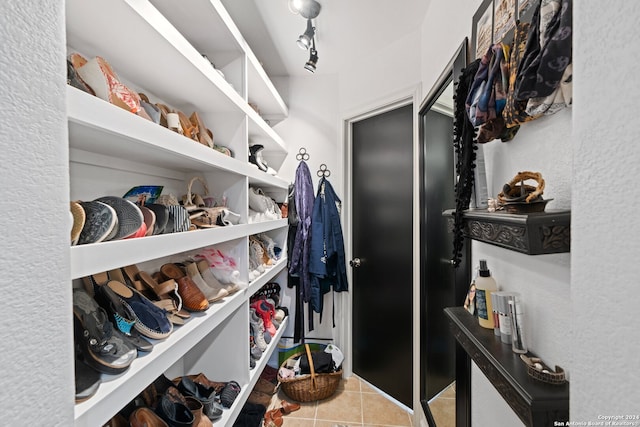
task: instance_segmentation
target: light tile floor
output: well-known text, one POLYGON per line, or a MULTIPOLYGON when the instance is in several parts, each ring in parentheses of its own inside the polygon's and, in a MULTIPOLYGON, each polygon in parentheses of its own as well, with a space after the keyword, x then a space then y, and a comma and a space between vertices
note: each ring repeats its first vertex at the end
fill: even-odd
POLYGON ((455 383, 446 388, 443 392, 430 402, 429 407, 435 422, 438 427, 455 427, 455 383))
MULTIPOLYGON (((336 392, 332 397, 318 402, 301 403, 301 409, 283 417, 283 427, 335 427, 367 426, 386 427, 412 427, 411 414, 385 397, 354 375, 347 379, 343 379, 336 392)), ((278 407, 281 400, 291 400, 280 390, 273 398, 269 409, 278 407)))

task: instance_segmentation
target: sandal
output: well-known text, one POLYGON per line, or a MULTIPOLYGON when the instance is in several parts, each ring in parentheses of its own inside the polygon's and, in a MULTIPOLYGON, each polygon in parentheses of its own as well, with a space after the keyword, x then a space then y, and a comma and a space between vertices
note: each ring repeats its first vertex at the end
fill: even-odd
POLYGON ((170 280, 160 283, 153 277, 147 273, 138 269, 136 265, 130 265, 122 268, 122 271, 126 277, 127 283, 140 292, 149 299, 159 308, 167 311, 167 317, 171 323, 177 326, 184 325, 184 319, 190 318, 190 314, 186 311, 182 309, 182 300, 178 292, 177 284, 174 280, 170 280))
POLYGON ((176 113, 166 105, 158 103, 156 105, 160 111, 160 125, 182 135, 183 131, 178 114, 176 113))

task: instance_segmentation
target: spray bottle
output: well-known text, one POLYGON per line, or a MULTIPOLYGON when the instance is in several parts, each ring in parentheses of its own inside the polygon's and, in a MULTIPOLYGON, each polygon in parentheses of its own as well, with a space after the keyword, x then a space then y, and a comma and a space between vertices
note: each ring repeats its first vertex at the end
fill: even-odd
POLYGON ((496 282, 490 274, 490 270, 488 269, 486 260, 479 260, 480 266, 478 276, 475 281, 476 285, 476 302, 479 325, 489 329, 494 329, 495 325, 493 315, 493 308, 490 294, 498 290, 496 282))

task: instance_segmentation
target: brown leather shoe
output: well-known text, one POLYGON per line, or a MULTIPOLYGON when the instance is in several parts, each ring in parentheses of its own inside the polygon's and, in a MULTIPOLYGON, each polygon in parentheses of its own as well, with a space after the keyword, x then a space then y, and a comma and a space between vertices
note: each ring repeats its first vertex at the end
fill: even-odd
POLYGON ((159 417, 150 409, 146 407, 140 407, 135 410, 130 416, 129 421, 131 427, 168 427, 168 424, 159 417))
POLYGON ((264 418, 264 427, 281 427, 283 424, 282 412, 278 409, 273 409, 266 412, 264 418))
POLYGON ((211 427, 214 425, 208 417, 204 416, 203 409, 203 404, 197 399, 193 397, 185 397, 187 406, 191 411, 194 417, 193 427, 211 427))
POLYGON ((194 312, 207 310, 209 308, 209 304, 206 298, 202 292, 186 273, 176 265, 171 263, 163 265, 160 270, 162 274, 166 279, 174 279, 178 284, 178 290, 183 302, 183 306, 186 310, 194 312))
POLYGON ((295 411, 299 410, 301 406, 297 403, 293 402, 289 402, 285 400, 281 400, 281 409, 283 414, 288 414, 295 411))

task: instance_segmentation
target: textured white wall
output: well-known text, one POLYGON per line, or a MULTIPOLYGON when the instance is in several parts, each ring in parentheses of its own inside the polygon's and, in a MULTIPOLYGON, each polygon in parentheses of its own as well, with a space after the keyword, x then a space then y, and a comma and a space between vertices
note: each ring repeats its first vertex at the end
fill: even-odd
POLYGON ((572 332, 569 336, 567 352, 572 352, 571 413, 573 421, 596 420, 599 415, 627 415, 640 413, 640 391, 636 361, 640 348, 640 317, 637 312, 638 274, 638 260, 640 256, 640 224, 635 217, 640 206, 640 191, 634 181, 640 158, 638 139, 637 101, 640 97, 637 71, 640 64, 638 49, 640 6, 639 2, 616 2, 615 8, 589 2, 574 2, 574 76, 574 124, 572 223, 572 332))
POLYGON ((64 2, 5 0, 0 6, 0 84, 3 93, 0 99, 2 158, 0 177, 2 187, 0 257, 1 284, 3 303, 3 323, 0 329, 0 365, 2 369, 0 392, 0 410, 5 425, 55 425, 68 426, 73 424, 73 344, 69 271, 68 155, 67 150, 64 20, 64 2))

